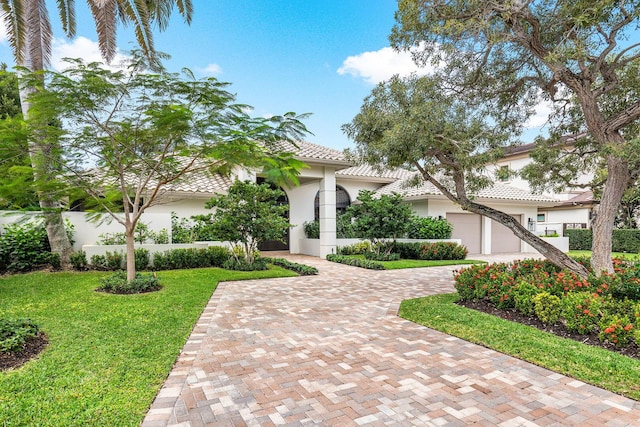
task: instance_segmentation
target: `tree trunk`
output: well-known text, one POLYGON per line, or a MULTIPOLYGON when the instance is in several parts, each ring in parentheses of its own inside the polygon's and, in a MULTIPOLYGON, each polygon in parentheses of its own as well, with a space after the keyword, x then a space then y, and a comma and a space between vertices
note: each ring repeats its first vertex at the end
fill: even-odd
MULTIPOLYGON (((61 207, 58 198, 55 193, 48 192, 39 188, 39 183, 53 180, 56 174, 56 169, 53 162, 51 146, 43 138, 36 134, 29 135, 29 153, 40 206, 42 210, 45 222, 45 227, 51 251, 60 255, 61 261, 65 264, 68 262, 72 249, 64 224, 61 207)), ((26 87, 20 85, 20 91, 21 107, 24 119, 28 121, 29 115, 30 103, 27 101, 28 97, 35 89, 26 87)))
POLYGON ((612 245, 612 234, 617 213, 625 190, 626 190, 630 177, 628 167, 625 161, 612 155, 606 157, 607 167, 607 179, 602 194, 595 219, 592 225, 593 234, 591 263, 594 271, 598 273, 604 272, 613 273, 613 265, 611 257, 612 245))
POLYGON ((554 264, 561 268, 570 270, 583 278, 587 278, 588 272, 586 268, 554 246, 544 240, 528 230, 510 215, 492 208, 473 202, 468 202, 461 207, 471 212, 486 216, 502 224, 513 232, 518 237, 533 247, 542 255, 554 264))
POLYGON ((135 225, 127 221, 125 228, 126 250, 126 265, 127 281, 131 281, 135 279, 136 272, 135 263, 135 244, 134 240, 135 230, 135 225))

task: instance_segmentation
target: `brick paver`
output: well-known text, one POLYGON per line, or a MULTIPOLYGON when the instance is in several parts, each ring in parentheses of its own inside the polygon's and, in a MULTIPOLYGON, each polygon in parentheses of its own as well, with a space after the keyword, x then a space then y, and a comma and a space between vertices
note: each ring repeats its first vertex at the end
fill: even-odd
POLYGON ((143 427, 168 426, 274 426, 278 425, 375 426, 397 425, 444 426, 552 426, 556 425, 619 426, 640 425, 640 406, 637 402, 488 349, 406 321, 395 316, 402 299, 452 291, 452 267, 375 272, 322 261, 317 258, 291 256, 294 260, 319 267, 319 276, 221 283, 210 300, 167 380, 142 423, 143 427))

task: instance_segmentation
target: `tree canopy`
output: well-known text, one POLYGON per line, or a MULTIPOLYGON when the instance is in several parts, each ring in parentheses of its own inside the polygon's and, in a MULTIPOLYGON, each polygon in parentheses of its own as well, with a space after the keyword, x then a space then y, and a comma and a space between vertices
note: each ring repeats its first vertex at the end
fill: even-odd
POLYGON ((520 238, 529 243, 554 262, 563 267, 571 269, 584 276, 588 273, 585 269, 566 255, 525 228, 510 215, 475 201, 475 194, 495 184, 495 176, 486 168, 502 156, 504 145, 510 142, 512 137, 510 122, 501 120, 482 104, 478 105, 473 97, 455 96, 443 90, 440 77, 411 77, 403 79, 396 77, 379 84, 365 100, 360 112, 350 123, 343 126, 343 130, 356 144, 356 149, 352 153, 359 161, 391 168, 402 167, 419 172, 411 184, 418 185, 426 181, 463 209, 492 218, 508 227, 520 238))
POLYGON ((612 271, 611 255, 611 231, 624 190, 637 180, 639 172, 637 126, 640 115, 640 101, 637 96, 637 72, 640 61, 640 44, 635 42, 632 32, 637 30, 640 14, 638 4, 610 0, 574 1, 570 0, 502 2, 423 0, 400 0, 391 39, 393 46, 399 49, 412 49, 416 61, 421 64, 432 62, 443 68, 449 86, 458 93, 465 93, 492 106, 502 116, 520 117, 521 126, 533 112, 535 105, 543 100, 549 102, 553 110, 550 120, 550 137, 545 143, 539 141, 538 159, 551 173, 546 174, 539 169, 540 183, 558 185, 576 171, 594 173, 597 168, 606 170, 598 214, 593 224, 594 238, 592 265, 596 271, 612 271), (566 157, 567 162, 557 161, 566 157))
POLYGON ((246 263, 251 265, 255 260, 255 255, 261 243, 271 240, 283 240, 287 230, 291 225, 285 215, 289 207, 278 202, 279 197, 285 195, 282 190, 273 188, 267 183, 258 184, 246 181, 235 181, 226 194, 217 195, 210 199, 205 206, 216 209, 214 213, 206 216, 197 216, 199 220, 210 222, 212 231, 218 237, 240 247, 246 263))
MULTIPOLYGON (((290 113, 265 119, 248 116, 246 105, 236 103, 234 95, 227 91, 228 84, 214 78, 196 79, 187 69, 182 73, 150 72, 137 61, 124 70, 111 70, 98 63, 85 64, 78 59, 69 61, 73 65, 62 72, 45 72, 46 85, 29 98, 32 105, 28 124, 31 131, 40 133, 42 138, 58 148, 49 160, 61 171, 60 180, 70 188, 81 188, 105 211, 125 227, 127 251, 133 253, 133 233, 142 213, 148 208, 164 201, 164 197, 171 186, 183 183, 195 174, 228 173, 236 166, 260 169, 269 177, 294 179, 303 164, 292 157, 292 153, 280 152, 278 143, 285 141, 293 142, 307 132, 301 120, 305 117, 290 113), (115 193, 122 201, 116 211, 111 203, 115 193), (124 207, 124 217, 118 214, 124 207)), ((128 265, 129 280, 134 276, 134 265, 128 265)))

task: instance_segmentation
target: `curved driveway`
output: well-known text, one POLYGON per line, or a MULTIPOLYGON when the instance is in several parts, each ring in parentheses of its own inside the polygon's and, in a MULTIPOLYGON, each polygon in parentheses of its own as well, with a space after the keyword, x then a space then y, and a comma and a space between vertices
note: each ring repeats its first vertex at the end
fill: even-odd
POLYGON ((640 426, 640 406, 637 402, 519 360, 398 318, 397 311, 402 299, 453 291, 451 267, 376 272, 332 263, 311 257, 286 256, 292 260, 319 267, 319 276, 221 283, 214 293, 168 378, 141 426, 236 426, 311 425, 344 426, 354 425, 485 426, 534 426, 569 425, 592 426, 640 426))

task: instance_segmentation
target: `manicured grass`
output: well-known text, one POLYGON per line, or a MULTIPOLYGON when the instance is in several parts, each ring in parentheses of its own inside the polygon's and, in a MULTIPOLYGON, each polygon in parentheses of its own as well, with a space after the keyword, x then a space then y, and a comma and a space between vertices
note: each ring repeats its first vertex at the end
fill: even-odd
MULTIPOLYGON (((376 261, 383 265, 387 270, 411 268, 432 267, 441 266, 474 264, 485 263, 484 261, 472 260, 464 259, 466 260, 422 260, 403 259, 395 261, 376 261)), ((364 255, 353 255, 350 257, 364 259, 364 255)))
MULTIPOLYGON (((627 260, 636 261, 640 261, 640 254, 613 252, 612 254, 612 258, 622 258, 627 260)), ((591 257, 593 251, 581 251, 573 250, 568 252, 569 257, 570 256, 591 257)))
POLYGON ((640 399, 640 361, 602 349, 559 337, 519 323, 507 321, 491 315, 462 307, 453 303, 458 300, 457 294, 446 294, 403 301, 400 310, 400 316, 417 323, 490 348, 611 391, 638 400, 640 399))
POLYGON ((41 272, 0 278, 0 317, 31 318, 49 337, 49 345, 37 360, 33 360, 16 370, 0 372, 0 426, 135 426, 139 425, 176 359, 190 332, 219 281, 291 276, 296 274, 280 268, 257 272, 235 272, 212 268, 204 269, 166 271, 157 273, 164 288, 158 292, 136 295, 113 295, 94 291, 99 285, 98 279, 110 273, 45 273, 41 272))

